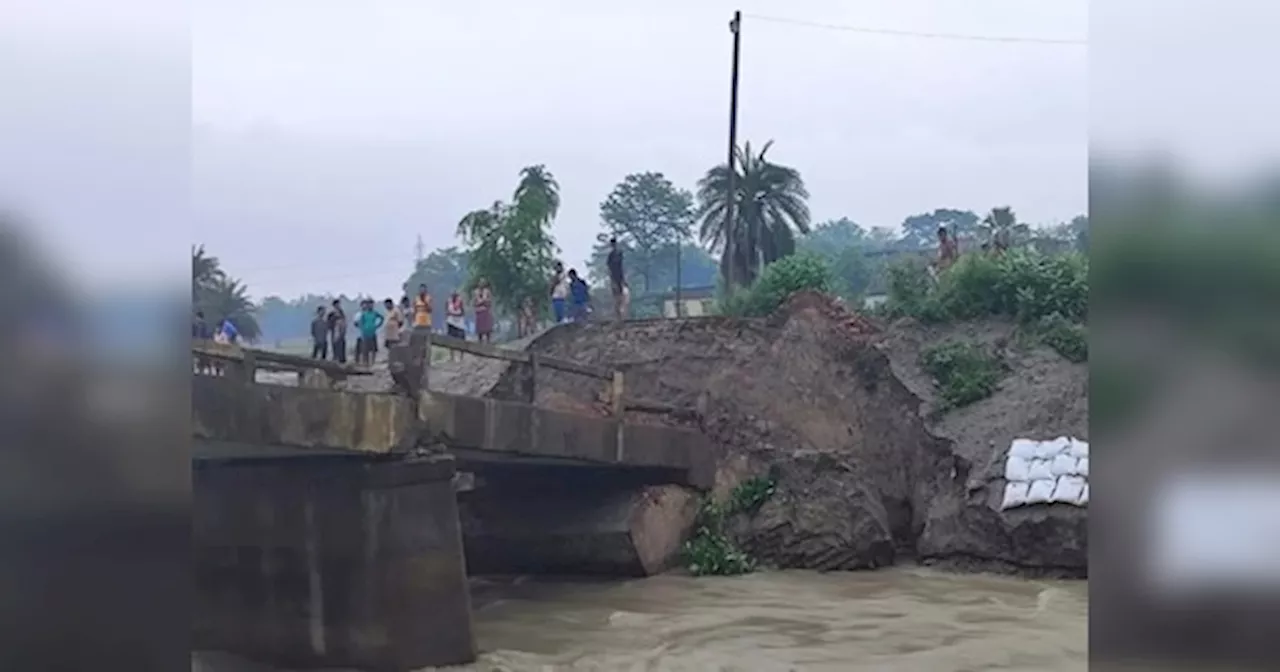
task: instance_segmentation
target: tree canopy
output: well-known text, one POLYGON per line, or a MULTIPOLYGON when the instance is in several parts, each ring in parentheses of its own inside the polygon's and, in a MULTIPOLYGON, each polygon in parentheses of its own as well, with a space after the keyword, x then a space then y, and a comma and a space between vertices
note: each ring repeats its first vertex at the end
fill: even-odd
POLYGON ((903 235, 901 242, 902 246, 908 249, 932 248, 937 246, 937 232, 940 227, 944 226, 959 239, 964 240, 976 239, 980 235, 979 216, 972 211, 947 208, 939 208, 930 213, 922 213, 908 217, 902 222, 903 235))
POLYGON ((236 328, 243 339, 248 342, 256 342, 262 333, 255 315, 255 307, 248 295, 247 287, 241 281, 229 277, 223 270, 218 259, 206 253, 203 245, 192 246, 192 300, 193 310, 202 312, 210 325, 215 326, 228 319, 236 328))
POLYGON ((457 233, 464 243, 469 261, 468 289, 482 278, 487 279, 492 288, 496 306, 501 310, 514 311, 526 297, 533 299, 536 305, 545 305, 547 298, 546 284, 557 250, 550 228, 560 204, 559 186, 552 174, 541 164, 522 169, 512 203, 495 202, 489 208, 473 211, 464 216, 458 224, 457 233))
POLYGON ((749 143, 735 149, 735 170, 734 195, 729 194, 730 168, 726 163, 711 168, 697 184, 698 215, 701 220, 700 236, 704 242, 721 255, 721 272, 727 287, 744 286, 753 282, 763 266, 794 252, 796 245, 795 234, 809 232, 810 214, 807 204, 808 194, 798 169, 768 161, 767 154, 772 145, 771 140, 756 154, 749 143), (734 205, 734 222, 726 223, 726 212, 731 201, 734 205))
POLYGON ((611 192, 600 205, 601 220, 608 234, 616 237, 625 250, 628 275, 638 277, 641 283, 628 283, 646 294, 657 284, 655 273, 662 274, 656 268, 659 263, 674 265, 674 253, 679 243, 690 237, 693 220, 693 196, 688 191, 679 189, 660 172, 647 172, 627 175, 611 192))

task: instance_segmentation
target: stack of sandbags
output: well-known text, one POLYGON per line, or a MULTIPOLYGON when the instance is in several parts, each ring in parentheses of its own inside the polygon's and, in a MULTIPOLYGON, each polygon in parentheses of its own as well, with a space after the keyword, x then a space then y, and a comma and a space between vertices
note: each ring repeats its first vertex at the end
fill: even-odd
POLYGON ((1061 437, 1047 441, 1015 438, 1006 457, 1004 476, 1005 490, 1001 508, 1005 510, 1022 506, 1060 504, 1087 506, 1089 494, 1088 477, 1089 462, 1087 442, 1074 438, 1061 437))

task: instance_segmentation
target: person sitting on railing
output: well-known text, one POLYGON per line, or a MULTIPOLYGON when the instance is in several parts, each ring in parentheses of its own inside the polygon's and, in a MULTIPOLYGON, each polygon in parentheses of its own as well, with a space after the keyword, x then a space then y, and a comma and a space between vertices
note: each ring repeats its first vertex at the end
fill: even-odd
POLYGON ((221 324, 220 331, 225 337, 228 344, 236 344, 239 337, 239 333, 237 328, 229 318, 223 320, 221 324))
MULTIPOLYGON (((209 341, 212 337, 212 333, 206 320, 203 311, 195 311, 195 313, 192 323, 192 339, 198 341, 209 341)), ((196 357, 196 367, 198 373, 207 374, 211 373, 213 368, 209 358, 202 356, 196 357)))

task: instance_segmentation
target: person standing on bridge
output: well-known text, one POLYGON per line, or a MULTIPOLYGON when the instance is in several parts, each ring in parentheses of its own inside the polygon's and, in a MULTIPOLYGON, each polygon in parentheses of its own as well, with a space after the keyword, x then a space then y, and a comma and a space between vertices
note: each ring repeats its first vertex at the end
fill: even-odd
POLYGON ((390 356, 390 349, 400 344, 401 334, 405 326, 405 314, 399 309, 391 298, 384 299, 384 307, 386 310, 386 318, 384 326, 384 344, 390 356))
POLYGON ((367 366, 373 364, 376 358, 378 350, 378 338, 379 332, 385 321, 384 317, 375 310, 374 300, 366 299, 362 304, 362 310, 357 319, 357 325, 359 329, 361 346, 357 350, 357 363, 362 363, 367 366))
POLYGON ((475 321, 475 327, 478 342, 491 343, 492 334, 494 323, 492 308, 493 299, 492 290, 487 278, 480 278, 473 293, 473 305, 475 321))
POLYGON ((563 263, 556 260, 550 283, 550 293, 552 305, 554 323, 559 324, 564 322, 567 316, 566 303, 569 292, 569 286, 563 263))
POLYGON ((331 305, 332 307, 326 318, 329 330, 333 360, 341 365, 347 362, 346 334, 348 326, 347 318, 339 300, 334 298, 331 305))
POLYGON ((431 329, 432 325, 432 298, 428 292, 428 288, 425 283, 419 285, 418 292, 413 301, 413 325, 415 330, 422 329, 431 329))
POLYGON ((629 302, 629 291, 626 284, 623 260, 623 253, 619 247, 615 236, 609 240, 610 251, 607 257, 607 266, 610 280, 611 290, 614 306, 615 317, 619 322, 625 318, 629 302))
POLYGON ((322 305, 317 307, 315 316, 311 322, 310 326, 313 345, 311 356, 314 359, 318 359, 323 360, 327 359, 328 353, 329 327, 324 306, 322 305))
MULTIPOLYGON (((446 332, 449 337, 466 340, 465 306, 461 294, 455 289, 451 294, 446 305, 446 332)), ((459 361, 463 353, 450 348, 450 361, 459 361)))
POLYGON ((571 307, 570 312, 570 319, 574 322, 581 322, 586 321, 590 310, 590 292, 587 283, 580 277, 575 269, 570 269, 568 275, 570 286, 571 307))

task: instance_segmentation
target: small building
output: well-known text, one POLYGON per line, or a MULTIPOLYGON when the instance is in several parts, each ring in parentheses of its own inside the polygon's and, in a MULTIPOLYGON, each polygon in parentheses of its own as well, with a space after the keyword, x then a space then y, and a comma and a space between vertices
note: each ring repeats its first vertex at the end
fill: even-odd
POLYGON ((680 290, 678 299, 675 291, 666 292, 662 297, 662 313, 664 318, 689 317, 701 317, 715 314, 715 298, 716 286, 707 286, 685 287, 680 290))

